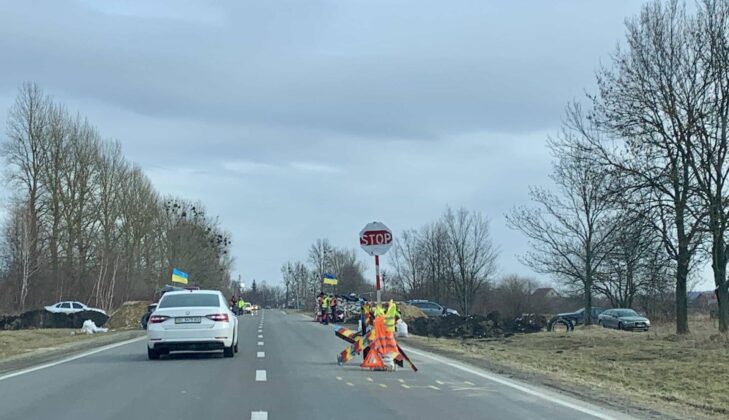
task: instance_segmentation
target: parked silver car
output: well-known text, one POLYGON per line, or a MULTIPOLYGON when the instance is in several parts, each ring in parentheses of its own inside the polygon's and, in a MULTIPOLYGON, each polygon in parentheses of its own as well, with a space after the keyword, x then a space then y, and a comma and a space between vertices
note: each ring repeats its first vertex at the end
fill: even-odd
POLYGON ((640 330, 647 331, 650 327, 650 320, 647 318, 640 315, 632 309, 608 309, 600 314, 598 317, 598 324, 605 328, 615 328, 621 330, 640 330))

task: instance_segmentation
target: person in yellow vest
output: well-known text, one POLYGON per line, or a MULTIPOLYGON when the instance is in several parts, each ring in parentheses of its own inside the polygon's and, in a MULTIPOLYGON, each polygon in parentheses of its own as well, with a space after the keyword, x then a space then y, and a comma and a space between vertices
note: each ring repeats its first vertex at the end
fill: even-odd
POLYGON ((328 323, 329 302, 330 300, 328 296, 324 295, 322 298, 321 308, 322 314, 322 324, 327 325, 328 323))
POLYGON ((395 329, 396 319, 399 315, 394 300, 390 300, 388 304, 387 303, 387 308, 384 314, 384 321, 385 327, 388 333, 393 333, 394 335, 395 329))
POLYGON ((243 313, 243 309, 245 305, 245 303, 242 297, 240 297, 237 303, 238 315, 240 315, 243 313))

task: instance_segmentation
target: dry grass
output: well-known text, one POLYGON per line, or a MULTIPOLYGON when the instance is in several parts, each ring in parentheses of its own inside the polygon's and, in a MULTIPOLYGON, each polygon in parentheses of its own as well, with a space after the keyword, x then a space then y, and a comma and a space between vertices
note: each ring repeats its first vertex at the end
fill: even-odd
POLYGON ((694 321, 690 324, 691 334, 684 337, 675 336, 673 325, 656 325, 651 332, 628 332, 604 329, 597 327, 579 328, 571 334, 546 332, 514 336, 506 339, 474 340, 456 340, 415 338, 413 343, 462 355, 466 358, 487 360, 491 364, 511 371, 544 378, 557 386, 573 389, 587 389, 594 395, 611 396, 632 401, 643 407, 676 414, 680 417, 687 415, 691 418, 729 418, 729 339, 718 334, 716 329, 707 321, 694 321))
POLYGON ((52 349, 64 344, 84 341, 90 339, 93 335, 80 334, 77 330, 69 329, 28 329, 30 330, 6 331, 0 331, 0 360, 6 359, 10 357, 29 353, 36 350, 47 349, 52 349))

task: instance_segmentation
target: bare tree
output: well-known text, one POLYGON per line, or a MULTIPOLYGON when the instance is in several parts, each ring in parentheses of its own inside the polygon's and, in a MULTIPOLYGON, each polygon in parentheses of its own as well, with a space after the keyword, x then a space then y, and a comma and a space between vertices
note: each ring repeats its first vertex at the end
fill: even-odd
POLYGON ((655 1, 643 7, 639 16, 627 21, 627 50, 618 49, 612 60, 612 68, 604 68, 597 75, 599 94, 594 100, 595 111, 591 118, 604 131, 614 135, 613 148, 608 150, 606 142, 593 139, 597 152, 610 168, 632 182, 632 189, 646 189, 656 227, 661 234, 666 251, 676 263, 676 281, 677 333, 682 334, 688 333, 687 310, 687 281, 697 249, 701 241, 703 210, 695 193, 696 177, 691 165, 692 149, 698 140, 705 108, 707 83, 701 75, 700 56, 696 54, 695 32, 683 6, 674 1, 666 3, 655 1))
POLYGON ((470 212, 462 208, 456 211, 448 209, 441 218, 447 232, 451 258, 449 281, 460 308, 466 316, 470 314, 476 296, 496 272, 496 261, 498 252, 490 236, 488 221, 479 212, 470 212))
POLYGON ((399 289, 407 295, 414 295, 423 290, 425 278, 425 265, 422 240, 416 230, 405 230, 395 241, 391 254, 390 261, 394 271, 394 277, 399 289))
POLYGON ((537 204, 537 208, 520 207, 512 210, 507 216, 507 223, 512 229, 519 230, 527 236, 533 249, 521 258, 524 263, 539 273, 548 274, 569 285, 577 285, 583 293, 587 317, 586 324, 591 324, 592 296, 596 278, 611 251, 613 234, 618 226, 613 220, 614 212, 608 189, 609 179, 584 153, 579 135, 565 127, 561 139, 549 141, 549 145, 556 160, 551 178, 556 186, 556 194, 541 188, 532 187, 530 193, 532 200, 537 204))
MULTIPOLYGON (((48 126, 50 100, 35 83, 24 83, 9 113, 7 124, 7 141, 0 146, 0 153, 5 160, 9 169, 6 174, 11 184, 20 188, 22 200, 27 203, 27 231, 23 234, 27 237, 29 250, 28 256, 32 259, 38 258, 40 254, 39 227, 39 216, 42 210, 41 203, 42 188, 43 152, 48 126)), ((38 267, 37 261, 29 261, 30 266, 38 267)))

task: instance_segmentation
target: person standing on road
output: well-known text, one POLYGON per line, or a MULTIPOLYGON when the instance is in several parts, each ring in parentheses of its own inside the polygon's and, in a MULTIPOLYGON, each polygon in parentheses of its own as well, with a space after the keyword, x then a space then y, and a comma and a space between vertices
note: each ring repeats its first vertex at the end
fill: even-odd
POLYGON ((322 318, 322 324, 327 325, 328 323, 329 298, 328 296, 324 295, 322 298, 321 304, 322 318))
POLYGON ((337 307, 337 301, 336 296, 332 294, 331 296, 330 294, 329 306, 330 312, 331 322, 337 322, 337 313, 336 315, 337 307))
POLYGON ((245 303, 242 297, 239 297, 237 304, 238 311, 238 315, 240 315, 243 313, 243 309, 245 305, 245 303))

